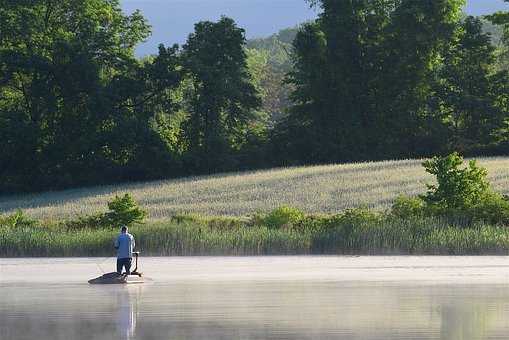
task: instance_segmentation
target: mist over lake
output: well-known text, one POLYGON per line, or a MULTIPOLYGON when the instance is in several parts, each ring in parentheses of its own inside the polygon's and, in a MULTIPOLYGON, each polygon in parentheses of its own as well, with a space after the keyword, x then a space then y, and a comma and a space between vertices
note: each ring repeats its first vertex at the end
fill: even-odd
POLYGON ((405 339, 426 340, 472 340, 507 339, 508 320, 507 260, 502 257, 294 257, 192 258, 143 258, 143 270, 155 280, 142 285, 88 286, 86 279, 113 265, 113 259, 82 258, 78 259, 0 259, 0 336, 1 340, 108 339, 134 340, 141 339, 294 339, 389 340, 405 339), (49 271, 53 275, 30 275, 49 271))

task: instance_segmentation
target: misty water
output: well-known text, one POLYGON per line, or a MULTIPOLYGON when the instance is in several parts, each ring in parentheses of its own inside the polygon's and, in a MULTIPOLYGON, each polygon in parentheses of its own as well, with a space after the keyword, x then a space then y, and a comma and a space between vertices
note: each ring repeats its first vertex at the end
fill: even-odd
POLYGON ((0 259, 0 339, 225 339, 448 339, 507 339, 509 332, 509 258, 503 257, 243 257, 239 258, 209 257, 141 259, 141 266, 147 278, 146 283, 139 285, 90 286, 87 280, 113 268, 114 259, 97 258, 81 259, 0 259))

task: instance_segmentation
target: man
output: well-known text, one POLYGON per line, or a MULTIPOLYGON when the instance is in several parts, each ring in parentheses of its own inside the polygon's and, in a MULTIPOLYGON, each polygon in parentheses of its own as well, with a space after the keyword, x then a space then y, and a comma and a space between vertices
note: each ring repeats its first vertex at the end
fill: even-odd
POLYGON ((121 233, 116 240, 114 246, 117 251, 117 273, 120 275, 122 272, 123 267, 125 267, 125 275, 129 275, 132 262, 132 258, 133 250, 135 246, 135 241, 133 236, 130 233, 129 235, 127 226, 121 226, 121 233))

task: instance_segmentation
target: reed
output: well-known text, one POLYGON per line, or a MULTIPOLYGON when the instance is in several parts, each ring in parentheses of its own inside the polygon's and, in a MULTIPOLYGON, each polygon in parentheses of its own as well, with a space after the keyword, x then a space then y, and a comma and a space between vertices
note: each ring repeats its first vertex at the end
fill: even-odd
MULTIPOLYGON (((389 254, 436 255, 457 255, 506 254, 509 250, 509 228, 479 224, 466 228, 441 219, 432 218, 397 219, 386 217, 375 219, 330 222, 330 219, 316 220, 308 227, 274 229, 263 226, 254 226, 250 223, 232 219, 227 223, 221 223, 215 220, 187 218, 161 222, 151 222, 133 227, 131 232, 135 235, 139 249, 143 250, 144 255, 163 256, 204 255, 281 255, 314 254, 360 254, 383 255, 389 254)), ((114 256, 112 245, 118 231, 109 229, 69 231, 55 225, 44 227, 24 227, 18 228, 0 227, 0 257, 23 257, 27 256, 50 257, 83 256, 114 256)))

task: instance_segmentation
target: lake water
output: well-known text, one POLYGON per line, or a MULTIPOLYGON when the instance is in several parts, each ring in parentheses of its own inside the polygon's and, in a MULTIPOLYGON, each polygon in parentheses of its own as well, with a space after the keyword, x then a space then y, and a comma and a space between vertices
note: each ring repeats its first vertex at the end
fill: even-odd
POLYGON ((185 258, 142 258, 140 266, 150 280, 142 285, 116 286, 89 286, 87 280, 113 268, 114 259, 0 259, 0 339, 37 339, 41 340, 70 339, 346 339, 378 340, 383 339, 509 339, 509 258, 501 257, 210 257, 185 258))

